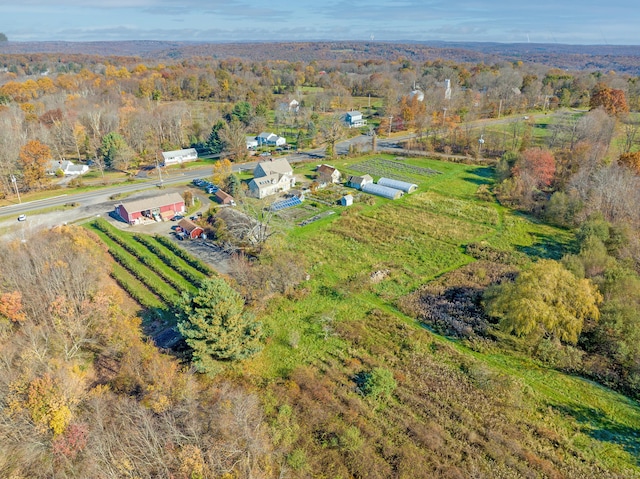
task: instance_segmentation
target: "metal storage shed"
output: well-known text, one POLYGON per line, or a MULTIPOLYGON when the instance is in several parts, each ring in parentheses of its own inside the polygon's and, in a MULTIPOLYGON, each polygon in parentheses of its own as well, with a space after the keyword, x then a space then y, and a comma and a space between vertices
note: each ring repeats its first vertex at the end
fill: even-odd
POLYGON ((417 184, 412 184, 407 182, 393 179, 383 177, 378 180, 377 184, 404 191, 406 193, 410 193, 414 192, 417 188, 417 184))
POLYGON ((404 194, 401 190, 377 184, 370 183, 363 186, 362 189, 363 192, 375 195, 394 200, 400 198, 404 194))

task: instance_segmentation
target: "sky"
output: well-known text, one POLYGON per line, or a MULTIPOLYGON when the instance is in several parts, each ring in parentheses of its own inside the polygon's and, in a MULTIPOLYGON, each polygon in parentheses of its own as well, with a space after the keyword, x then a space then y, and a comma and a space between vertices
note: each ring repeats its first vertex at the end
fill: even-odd
POLYGON ((633 45, 640 44, 640 6, 637 0, 501 0, 489 1, 467 0, 401 0, 395 1, 365 0, 34 0, 0 0, 0 31, 11 41, 97 41, 142 40, 196 41, 205 42, 346 40, 363 41, 440 41, 633 45))

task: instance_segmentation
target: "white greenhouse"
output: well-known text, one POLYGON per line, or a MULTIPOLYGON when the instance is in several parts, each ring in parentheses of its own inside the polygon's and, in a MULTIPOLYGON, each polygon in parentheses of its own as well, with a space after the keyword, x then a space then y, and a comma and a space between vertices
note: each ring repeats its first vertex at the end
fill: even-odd
POLYGON ((370 183, 363 186, 362 191, 366 193, 394 200, 399 198, 404 195, 401 190, 377 184, 370 183))
POLYGON ((406 193, 412 193, 417 189, 417 185, 410 183, 398 180, 383 177, 378 180, 377 184, 380 185, 400 190, 406 193))

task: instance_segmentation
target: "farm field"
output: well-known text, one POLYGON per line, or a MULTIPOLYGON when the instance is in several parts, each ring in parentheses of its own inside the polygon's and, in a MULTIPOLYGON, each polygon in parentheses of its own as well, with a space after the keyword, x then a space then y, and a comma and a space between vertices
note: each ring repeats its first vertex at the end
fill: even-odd
POLYGON ((147 333, 154 338, 159 332, 148 328, 151 323, 161 330, 175 326, 175 317, 171 311, 182 292, 195 292, 201 279, 214 274, 208 266, 179 247, 166 237, 127 233, 115 228, 102 218, 88 223, 86 227, 97 234, 102 242, 108 247, 108 252, 115 261, 111 275, 128 294, 146 310, 147 322, 147 333))
MULTIPOLYGON (((291 434, 296 460, 291 461, 299 471, 328 470, 344 477, 362 474, 374 463, 379 473, 374 477, 389 477, 396 461, 424 466, 424 474, 415 477, 468 477, 472 470, 492 477, 640 477, 639 450, 640 408, 635 402, 585 380, 545 368, 530 359, 490 350, 483 351, 432 333, 399 310, 398 300, 423 284, 476 260, 465 252, 468 244, 481 244, 525 262, 542 257, 558 258, 572 247, 572 233, 535 222, 492 201, 481 201, 474 195, 479 185, 492 182, 489 168, 410 158, 398 163, 395 173, 407 175, 406 164, 416 167, 410 175, 419 190, 396 201, 379 198, 354 204, 307 226, 288 229, 287 245, 308 260, 310 278, 296 293, 270 301, 261 316, 271 336, 262 354, 244 363, 243 374, 261 387, 276 434, 291 434), (357 393, 357 375, 378 366, 391 370, 399 386, 392 400, 379 408, 357 393), (438 458, 445 454, 454 465, 447 473, 436 473, 438 458), (363 458, 357 461, 346 443, 354 439, 363 458), (286 425, 279 411, 294 407, 286 425)), ((343 175, 367 173, 382 164, 377 156, 336 163, 343 175)), ((385 175, 394 174, 394 160, 385 156, 385 175)))

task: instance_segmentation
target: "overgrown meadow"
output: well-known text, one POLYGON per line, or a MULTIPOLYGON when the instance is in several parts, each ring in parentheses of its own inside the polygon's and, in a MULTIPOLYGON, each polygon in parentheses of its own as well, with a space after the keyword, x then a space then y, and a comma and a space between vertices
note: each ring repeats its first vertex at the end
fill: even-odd
MULTIPOLYGON (((287 449, 287 466, 301 477, 466 477, 473 473, 480 477, 638 477, 640 409, 636 403, 585 380, 548 369, 531 360, 491 348, 469 348, 467 343, 442 338, 399 310, 399 300, 422 285, 477 260, 465 253, 468 244, 481 245, 526 263, 541 257, 558 258, 572 247, 572 233, 540 223, 497 204, 492 198, 477 198, 478 187, 491 183, 491 168, 429 160, 387 159, 385 175, 401 174, 419 185, 418 191, 395 201, 380 198, 357 202, 349 208, 332 207, 337 213, 305 226, 293 226, 286 232, 285 244, 307 259, 309 278, 297 291, 268 302, 261 316, 271 336, 262 354, 245 363, 241 373, 260 386, 277 444, 287 449), (359 387, 358 377, 376 367, 391 370, 398 385, 391 399, 383 403, 367 399, 359 387), (436 174, 415 174, 428 169, 436 174)), ((367 173, 367 163, 380 173, 380 157, 335 163, 344 175, 367 173)))

